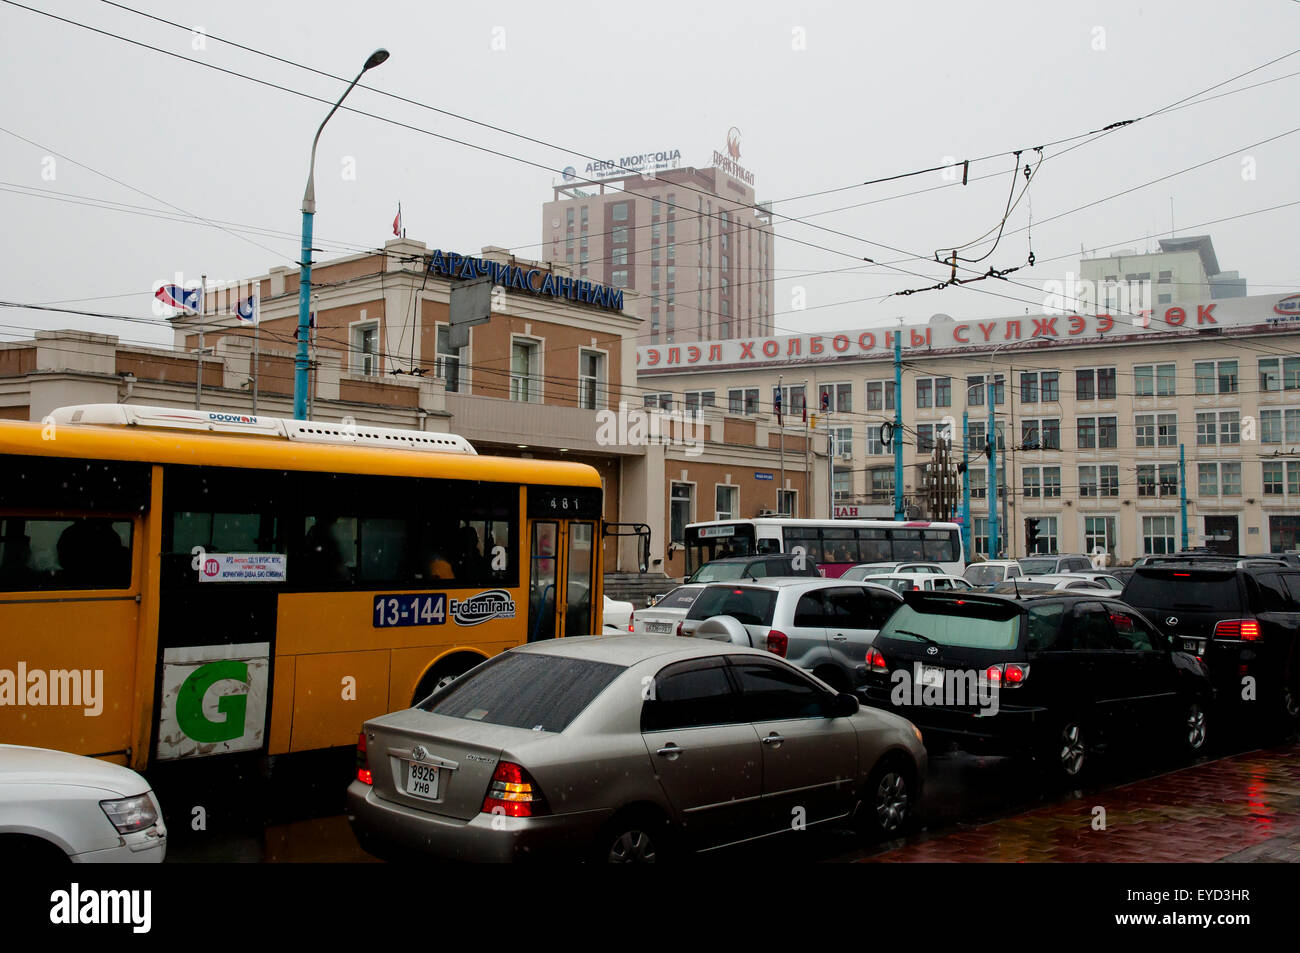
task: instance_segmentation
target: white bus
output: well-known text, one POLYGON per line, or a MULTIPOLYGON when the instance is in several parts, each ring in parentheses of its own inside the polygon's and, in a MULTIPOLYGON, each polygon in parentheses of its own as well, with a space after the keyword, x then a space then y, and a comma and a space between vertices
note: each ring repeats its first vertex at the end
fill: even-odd
POLYGON ((838 577, 850 566, 861 563, 901 561, 938 563, 948 574, 961 575, 966 565, 959 525, 950 522, 898 521, 880 519, 836 520, 757 518, 692 523, 685 527, 686 572, 688 576, 705 563, 723 557, 793 551, 796 546, 802 546, 826 577, 838 577))

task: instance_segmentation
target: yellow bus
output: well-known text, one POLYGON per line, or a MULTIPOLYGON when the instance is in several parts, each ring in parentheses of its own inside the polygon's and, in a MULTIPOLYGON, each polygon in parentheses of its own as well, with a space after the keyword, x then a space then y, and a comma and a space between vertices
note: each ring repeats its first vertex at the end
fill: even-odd
POLYGON ((466 440, 454 435, 168 408, 90 404, 56 411, 40 423, 0 421, 0 742, 47 747, 104 758, 140 770, 164 762, 241 752, 275 755, 354 744, 359 726, 370 717, 404 707, 486 658, 528 640, 602 632, 602 485, 595 469, 578 463, 479 456, 466 440))

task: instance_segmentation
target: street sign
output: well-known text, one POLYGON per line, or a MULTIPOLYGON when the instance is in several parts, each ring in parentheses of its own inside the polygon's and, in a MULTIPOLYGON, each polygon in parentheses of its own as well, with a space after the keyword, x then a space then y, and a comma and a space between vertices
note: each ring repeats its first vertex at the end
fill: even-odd
POLYGON ((493 284, 489 276, 481 279, 451 285, 449 301, 449 347, 454 350, 468 346, 470 327, 490 322, 493 284))

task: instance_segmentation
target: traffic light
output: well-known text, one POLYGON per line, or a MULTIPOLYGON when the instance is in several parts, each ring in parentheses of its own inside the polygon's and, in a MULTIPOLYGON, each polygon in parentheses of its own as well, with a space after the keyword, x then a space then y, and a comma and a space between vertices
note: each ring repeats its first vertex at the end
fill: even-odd
POLYGON ((1039 526, 1040 520, 1037 518, 1027 518, 1025 521, 1026 537, 1026 553, 1035 553, 1037 550, 1037 545, 1039 541, 1039 526))

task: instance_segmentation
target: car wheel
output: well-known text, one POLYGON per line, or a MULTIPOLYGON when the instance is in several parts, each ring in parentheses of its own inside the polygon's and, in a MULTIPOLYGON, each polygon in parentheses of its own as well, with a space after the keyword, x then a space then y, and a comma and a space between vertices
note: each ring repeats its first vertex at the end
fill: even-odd
POLYGON ((591 859, 600 863, 664 863, 672 858, 672 847, 668 822, 662 816, 649 811, 636 810, 617 815, 611 823, 607 824, 593 846, 591 859))
POLYGON ((858 807, 858 827, 860 833, 874 840, 885 840, 905 835, 912 826, 916 810, 916 794, 915 771, 895 756, 876 766, 862 790, 858 807))
POLYGON ((1039 757, 1044 766, 1053 777, 1062 781, 1073 782, 1082 779, 1089 764, 1086 727, 1080 718, 1070 717, 1058 723, 1058 727, 1043 744, 1039 757))
POLYGON ((1194 757, 1205 749, 1207 741, 1208 718, 1204 704, 1199 701, 1191 701, 1182 708, 1182 718, 1179 726, 1181 747, 1188 755, 1194 757))

